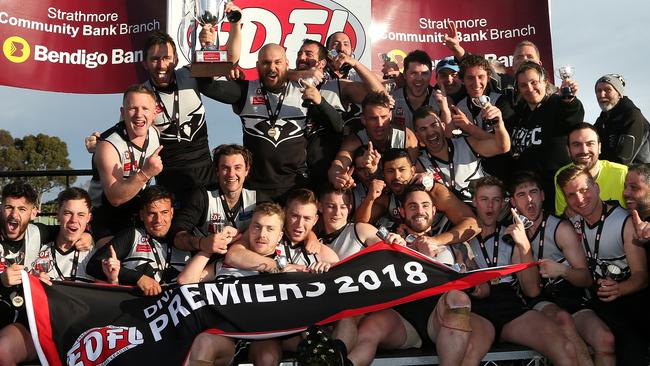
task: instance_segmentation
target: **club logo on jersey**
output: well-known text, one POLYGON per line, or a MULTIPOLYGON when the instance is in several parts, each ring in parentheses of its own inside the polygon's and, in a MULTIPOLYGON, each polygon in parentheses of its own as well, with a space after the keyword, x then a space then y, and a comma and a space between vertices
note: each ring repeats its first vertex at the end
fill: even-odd
POLYGON ((402 107, 397 107, 395 110, 396 115, 399 116, 404 116, 404 111, 402 107))
POLYGON ((135 327, 127 327, 108 325, 108 326, 89 329, 80 335, 67 353, 67 365, 72 366, 83 366, 90 365, 103 366, 108 364, 121 354, 139 345, 144 343, 144 338, 142 333, 135 327))
POLYGON ((262 90, 259 86, 256 90, 256 94, 259 95, 263 94, 262 93, 262 90))
POLYGON ((152 250, 150 245, 149 242, 148 236, 144 236, 140 238, 140 243, 137 243, 136 248, 136 252, 145 253, 151 252, 152 250))
POLYGON ((164 109, 162 105, 160 104, 162 103, 157 102, 155 108, 155 114, 158 115, 163 112, 164 109))

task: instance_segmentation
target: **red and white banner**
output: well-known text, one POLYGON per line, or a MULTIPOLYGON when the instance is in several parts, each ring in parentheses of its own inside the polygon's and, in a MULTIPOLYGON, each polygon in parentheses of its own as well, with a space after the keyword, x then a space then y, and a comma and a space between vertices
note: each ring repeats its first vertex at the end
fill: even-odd
POLYGON ((3 52, 0 58, 0 85, 19 87, 50 91, 78 93, 120 93, 129 85, 145 79, 144 71, 139 64, 143 57, 141 49, 145 39, 152 30, 167 30, 167 9, 165 0, 15 0, 2 0, 0 8, 0 40, 3 52))
MULTIPOLYGON (((539 47, 545 67, 552 71, 552 52, 548 0, 467 0, 452 3, 440 0, 285 0, 279 1, 257 0, 234 0, 243 9, 241 66, 249 79, 257 78, 255 67, 258 51, 265 43, 278 43, 286 47, 290 65, 294 65, 297 52, 304 38, 308 38, 323 42, 333 32, 344 31, 352 38, 354 56, 377 72, 380 68, 378 53, 390 53, 399 63, 410 50, 425 49, 435 61, 449 54, 449 50, 441 43, 449 22, 455 22, 461 34, 463 47, 473 53, 480 53, 510 66, 512 50, 524 38, 532 41, 539 47)), ((0 40, 3 46, 0 64, 5 71, 0 78, 0 84, 42 90, 83 93, 119 93, 128 85, 146 79, 140 64, 142 57, 141 48, 147 35, 154 29, 165 29, 176 39, 181 66, 189 62, 192 51, 192 30, 195 23, 192 0, 85 0, 4 0, 0 9, 0 40)), ((229 24, 223 23, 219 39, 223 46, 227 41, 229 24)))

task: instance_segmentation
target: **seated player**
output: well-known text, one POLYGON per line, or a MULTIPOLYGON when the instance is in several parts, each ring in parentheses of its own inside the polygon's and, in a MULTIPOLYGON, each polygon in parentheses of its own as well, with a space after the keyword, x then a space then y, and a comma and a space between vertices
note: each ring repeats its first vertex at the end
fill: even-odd
MULTIPOLYGON (((147 296, 154 296, 162 293, 161 284, 174 283, 178 274, 190 257, 190 253, 176 249, 168 241, 166 237, 170 228, 173 215, 173 195, 160 186, 150 186, 141 193, 141 206, 138 214, 143 223, 142 227, 130 227, 123 230, 113 237, 108 244, 98 249, 91 258, 86 268, 86 272, 97 279, 113 281, 105 274, 105 263, 111 258, 120 260, 121 265, 118 275, 119 285, 135 285, 147 296)), ((237 232, 232 228, 225 228, 220 235, 221 244, 224 248, 230 240, 237 232)))
MULTIPOLYGON (((453 290, 444 294, 408 303, 367 315, 359 324, 358 340, 347 356, 356 365, 366 365, 371 363, 378 348, 387 349, 398 349, 431 347, 434 342, 442 365, 477 365, 488 351, 494 339, 494 330, 487 320, 471 313, 470 298, 463 292, 453 290)), ((412 245, 415 249, 449 265, 456 263, 471 267, 476 265, 468 259, 467 250, 464 244, 439 246, 429 241, 436 209, 430 196, 423 186, 415 185, 406 189, 400 212, 404 217, 406 234, 415 238, 412 245), (420 250, 427 247, 426 251, 420 250)), ((487 284, 480 284, 475 291, 487 294, 487 284)))
MULTIPOLYGON (((522 298, 518 295, 517 280, 521 283, 521 290, 526 296, 534 297, 539 294, 539 276, 536 267, 531 267, 516 274, 495 279, 491 283, 488 297, 482 298, 472 297, 472 310, 490 321, 496 329, 496 340, 519 344, 529 347, 541 353, 550 359, 554 365, 577 365, 575 346, 563 335, 560 328, 540 312, 527 308, 522 298)), ((479 268, 485 268, 534 261, 532 251, 523 225, 517 214, 512 209, 515 223, 507 227, 502 226, 496 221, 505 204, 503 183, 495 177, 484 177, 477 182, 474 200, 481 230, 479 236, 469 241, 479 268)))

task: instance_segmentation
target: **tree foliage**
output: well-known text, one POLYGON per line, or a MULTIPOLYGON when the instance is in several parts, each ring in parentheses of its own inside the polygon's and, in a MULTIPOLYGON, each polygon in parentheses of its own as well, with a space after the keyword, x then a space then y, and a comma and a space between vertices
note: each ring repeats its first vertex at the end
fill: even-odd
MULTIPOLYGON (((28 135, 22 138, 13 138, 8 131, 0 129, 0 171, 55 170, 70 169, 70 161, 68 158, 68 153, 67 144, 55 136, 49 136, 44 134, 32 135, 28 135)), ((44 193, 56 187, 65 187, 65 177, 28 177, 24 179, 36 189, 40 197, 44 193)), ((12 178, 3 178, 1 184, 5 184, 12 178)), ((74 182, 74 177, 71 177, 70 183, 74 182)))

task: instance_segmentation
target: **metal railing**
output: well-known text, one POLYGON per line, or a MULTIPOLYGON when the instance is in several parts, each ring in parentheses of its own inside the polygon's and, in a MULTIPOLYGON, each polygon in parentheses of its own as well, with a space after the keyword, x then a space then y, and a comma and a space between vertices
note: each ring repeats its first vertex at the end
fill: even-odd
POLYGON ((46 170, 30 171, 24 170, 4 171, 0 171, 0 178, 10 178, 37 177, 62 177, 62 176, 66 178, 66 187, 70 187, 70 177, 85 176, 92 176, 93 173, 91 169, 80 169, 78 170, 46 170))

